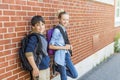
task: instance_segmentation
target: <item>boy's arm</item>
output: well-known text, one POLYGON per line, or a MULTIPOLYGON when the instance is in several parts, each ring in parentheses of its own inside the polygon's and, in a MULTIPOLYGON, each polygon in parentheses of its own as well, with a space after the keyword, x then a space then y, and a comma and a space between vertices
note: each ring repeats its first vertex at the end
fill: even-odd
POLYGON ((33 74, 32 74, 34 77, 39 76, 39 70, 34 60, 33 53, 31 52, 26 52, 25 55, 27 58, 29 62, 33 69, 33 73, 32 71, 33 74))
POLYGON ((34 55, 33 51, 34 52, 37 42, 37 40, 36 36, 31 36, 29 39, 29 41, 27 45, 26 50, 25 56, 26 56, 29 62, 33 69, 32 74, 34 77, 39 75, 39 69, 38 69, 34 59, 33 53, 34 55))

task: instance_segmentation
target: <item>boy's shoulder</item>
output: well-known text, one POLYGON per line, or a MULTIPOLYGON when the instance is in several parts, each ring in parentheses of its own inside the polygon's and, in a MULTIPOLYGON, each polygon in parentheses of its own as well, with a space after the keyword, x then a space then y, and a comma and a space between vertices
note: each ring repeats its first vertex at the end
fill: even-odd
POLYGON ((29 35, 28 37, 30 38, 28 38, 30 42, 31 41, 37 42, 38 38, 37 40, 37 36, 33 35, 29 35))

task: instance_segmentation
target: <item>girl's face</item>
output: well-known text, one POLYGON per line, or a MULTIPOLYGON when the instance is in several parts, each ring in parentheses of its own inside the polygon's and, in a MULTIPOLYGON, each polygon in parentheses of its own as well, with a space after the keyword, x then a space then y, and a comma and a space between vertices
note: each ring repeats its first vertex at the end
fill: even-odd
POLYGON ((43 34, 43 33, 45 30, 45 24, 44 23, 40 21, 39 23, 35 24, 36 25, 32 27, 34 32, 35 32, 43 34))
POLYGON ((61 24, 65 27, 67 27, 69 24, 69 15, 67 14, 63 14, 59 20, 60 24, 61 24))

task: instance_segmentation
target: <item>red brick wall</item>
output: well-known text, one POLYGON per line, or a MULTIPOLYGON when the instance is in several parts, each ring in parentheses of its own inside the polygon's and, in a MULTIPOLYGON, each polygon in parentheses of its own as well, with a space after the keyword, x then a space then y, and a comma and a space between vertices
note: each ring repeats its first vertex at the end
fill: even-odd
POLYGON ((74 48, 73 50, 73 54, 72 59, 75 64, 92 54, 98 50, 109 44, 113 42, 115 33, 120 31, 120 27, 116 28, 114 26, 114 6, 106 4, 104 4, 88 0, 39 0, 0 0, 0 80, 2 79, 7 80, 24 80, 28 78, 29 78, 29 74, 25 71, 21 70, 20 65, 18 54, 19 45, 20 41, 22 38, 30 29, 29 20, 30 22, 31 17, 38 14, 44 16, 46 21, 46 30, 48 30, 53 24, 57 24, 57 18, 55 14, 56 14, 57 10, 62 8, 69 12, 71 17, 70 18, 70 27, 66 30, 68 30, 69 37, 74 48))

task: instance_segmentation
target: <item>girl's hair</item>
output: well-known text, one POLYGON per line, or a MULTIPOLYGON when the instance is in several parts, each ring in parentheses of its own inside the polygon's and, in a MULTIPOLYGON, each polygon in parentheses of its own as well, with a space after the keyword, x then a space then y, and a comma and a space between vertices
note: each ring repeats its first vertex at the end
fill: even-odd
POLYGON ((67 14, 69 14, 67 12, 63 10, 59 10, 58 13, 58 19, 61 19, 62 15, 67 14))
POLYGON ((37 16, 33 16, 31 20, 31 25, 34 26, 36 26, 34 25, 40 22, 40 21, 45 24, 44 18, 42 16, 36 15, 37 16))

